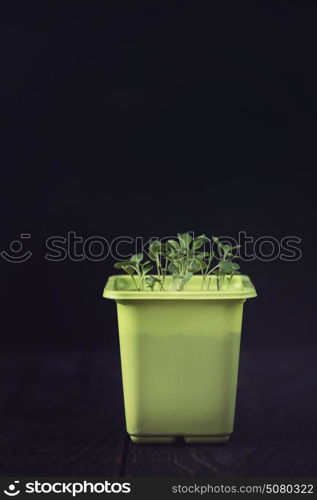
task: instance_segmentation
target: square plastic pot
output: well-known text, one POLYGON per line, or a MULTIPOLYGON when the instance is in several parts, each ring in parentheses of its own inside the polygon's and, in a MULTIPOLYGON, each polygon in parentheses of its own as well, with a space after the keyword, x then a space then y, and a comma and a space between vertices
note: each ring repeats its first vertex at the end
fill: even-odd
POLYGON ((257 296, 249 277, 240 275, 234 276, 229 286, 225 285, 221 291, 200 291, 201 277, 194 276, 185 292, 134 291, 130 276, 110 276, 104 291, 104 297, 115 299, 117 306, 124 398, 127 430, 133 441, 139 443, 157 442, 165 443, 174 441, 176 437, 182 436, 187 443, 200 442, 226 442, 233 431, 243 306, 246 299, 257 296))

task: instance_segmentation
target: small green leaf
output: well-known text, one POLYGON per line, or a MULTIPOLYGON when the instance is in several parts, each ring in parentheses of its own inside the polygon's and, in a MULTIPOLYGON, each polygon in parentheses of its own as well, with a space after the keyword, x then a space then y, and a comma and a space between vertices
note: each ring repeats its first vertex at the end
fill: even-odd
POLYGON ((160 252, 161 248, 161 244, 159 240, 155 240, 151 242, 149 246, 149 255, 152 260, 156 260, 160 252))
POLYGON ((210 255, 213 255, 207 252, 197 252, 195 255, 195 257, 201 260, 203 259, 210 258, 210 255))
POLYGON ((202 248, 200 247, 205 243, 210 242, 210 239, 204 235, 201 235, 197 237, 193 240, 193 247, 194 251, 196 249, 202 248))
POLYGON ((127 272, 131 277, 134 274, 135 270, 133 266, 129 265, 126 266, 124 266, 123 269, 126 273, 127 272))
POLYGON ((188 233, 178 233, 177 236, 181 245, 182 248, 188 249, 190 244, 192 240, 192 236, 188 233))
POLYGON ((145 282, 147 285, 147 287, 149 287, 153 290, 154 285, 157 283, 162 283, 160 282, 162 281, 157 278, 152 276, 149 276, 145 277, 145 282))
POLYGON ((168 240, 167 244, 167 248, 170 247, 171 247, 176 250, 178 250, 179 249, 179 245, 177 241, 173 240, 168 240))
POLYGON ((114 264, 114 268, 117 269, 121 269, 123 264, 125 263, 119 262, 118 262, 114 264))
POLYGON ((140 263, 142 261, 143 257, 143 253, 138 253, 140 254, 136 254, 132 255, 131 259, 129 260, 132 262, 140 263))
POLYGON ((136 268, 129 262, 131 261, 124 261, 122 262, 118 262, 113 266, 117 269, 121 269, 125 272, 129 274, 130 276, 134 274, 136 272, 136 268))
POLYGON ((114 264, 114 268, 119 269, 123 269, 124 267, 129 265, 130 261, 124 261, 122 262, 118 262, 114 264))
POLYGON ((177 258, 178 257, 178 253, 174 251, 173 252, 172 250, 168 252, 166 257, 170 260, 173 260, 177 258))
POLYGON ((192 278, 193 274, 192 272, 189 272, 185 274, 182 278, 183 282, 187 282, 192 278))
POLYGON ((232 247, 230 246, 232 245, 224 244, 223 243, 222 248, 226 254, 227 253, 230 252, 232 247))
POLYGON ((153 269, 153 266, 144 266, 143 269, 143 273, 146 274, 153 269))
POLYGON ((219 268, 222 273, 229 274, 233 271, 239 268, 240 267, 236 264, 229 261, 221 261, 219 264, 219 268), (237 268, 234 266, 238 266, 237 268))
POLYGON ((196 237, 194 241, 203 241, 201 242, 206 243, 210 241, 210 237, 209 239, 206 235, 202 234, 204 235, 198 235, 200 236, 196 237))
POLYGON ((171 262, 168 267, 168 271, 169 270, 171 274, 178 273, 178 268, 175 264, 174 262, 171 262))
POLYGON ((197 262, 193 260, 193 261, 190 262, 188 266, 188 270, 192 273, 196 273, 196 272, 200 271, 201 267, 201 262, 197 262))
POLYGON ((194 241, 192 246, 193 250, 196 250, 202 247, 203 243, 202 241, 198 241, 196 240, 194 241))

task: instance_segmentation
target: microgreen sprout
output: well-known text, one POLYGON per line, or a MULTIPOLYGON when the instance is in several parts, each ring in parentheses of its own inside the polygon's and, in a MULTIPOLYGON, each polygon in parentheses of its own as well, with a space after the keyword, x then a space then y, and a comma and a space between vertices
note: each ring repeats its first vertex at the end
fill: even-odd
POLYGON ((147 273, 153 269, 153 266, 150 265, 150 261, 146 261, 142 264, 143 257, 143 253, 133 254, 129 261, 118 262, 113 266, 117 269, 121 269, 131 276, 135 287, 138 291, 143 290, 144 286, 144 279, 147 273), (135 278, 135 273, 137 276, 137 281, 135 278))
POLYGON ((238 256, 233 252, 240 247, 226 243, 222 243, 218 237, 207 238, 204 234, 196 237, 188 233, 178 233, 176 239, 170 239, 165 243, 157 239, 149 241, 147 254, 150 260, 143 261, 144 257, 142 253, 132 255, 129 260, 115 263, 115 269, 121 269, 131 277, 135 289, 139 291, 144 290, 144 285, 152 291, 165 291, 164 287, 167 275, 171 276, 169 291, 183 291, 193 275, 198 273, 202 277, 201 284, 201 290, 210 290, 213 281, 216 285, 216 290, 221 290, 226 280, 228 288, 234 275, 239 273, 239 265, 232 261, 238 256), (149 274, 153 268, 152 262, 156 268, 155 276, 149 274))
POLYGON ((154 291, 154 287, 156 283, 157 283, 161 284, 161 280, 153 276, 148 276, 146 277, 145 278, 145 282, 148 288, 149 288, 153 291, 154 291))

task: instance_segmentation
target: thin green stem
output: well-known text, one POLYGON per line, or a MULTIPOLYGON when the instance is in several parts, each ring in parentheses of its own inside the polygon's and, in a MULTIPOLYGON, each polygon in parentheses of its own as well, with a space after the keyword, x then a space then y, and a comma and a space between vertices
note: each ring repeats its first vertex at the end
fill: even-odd
POLYGON ((157 271, 158 279, 162 278, 161 277, 161 269, 159 255, 158 255, 156 259, 156 263, 157 271))
POLYGON ((206 275, 207 276, 209 276, 213 271, 219 267, 219 264, 218 264, 210 270, 206 275))
POLYGON ((168 261, 166 258, 166 262, 165 267, 162 274, 162 278, 160 290, 161 291, 163 290, 164 292, 164 284, 167 272, 168 266, 168 261))
POLYGON ((137 291, 138 288, 137 283, 135 279, 133 274, 131 274, 131 277, 133 281, 134 285, 137 291))

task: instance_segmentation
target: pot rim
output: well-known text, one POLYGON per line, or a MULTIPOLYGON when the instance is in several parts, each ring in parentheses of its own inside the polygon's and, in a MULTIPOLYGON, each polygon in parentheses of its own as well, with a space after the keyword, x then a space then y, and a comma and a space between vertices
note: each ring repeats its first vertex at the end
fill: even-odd
POLYGON ((145 290, 139 291, 127 288, 132 284, 131 278, 127 275, 110 275, 103 291, 103 297, 116 300, 206 300, 226 300, 254 298, 258 295, 255 288, 248 275, 234 275, 229 286, 221 290, 205 290, 195 289, 195 286, 199 287, 201 280, 201 275, 194 275, 190 280, 191 287, 183 291, 157 291, 145 290))

